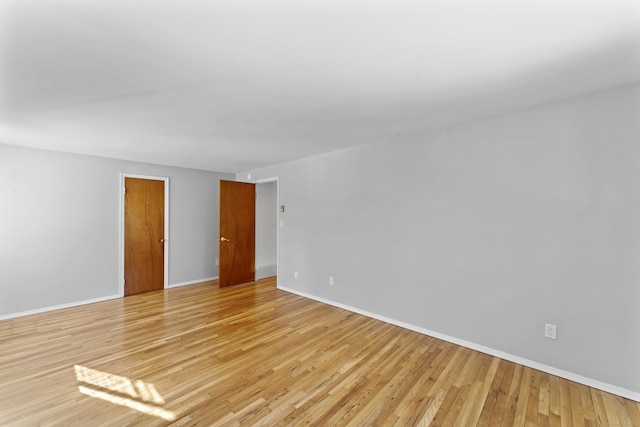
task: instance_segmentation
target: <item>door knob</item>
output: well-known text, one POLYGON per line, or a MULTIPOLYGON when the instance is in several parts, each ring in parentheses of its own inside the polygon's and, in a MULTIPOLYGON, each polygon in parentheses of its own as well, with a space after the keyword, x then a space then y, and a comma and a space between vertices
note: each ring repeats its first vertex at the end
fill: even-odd
POLYGON ((165 241, 166 240, 162 238, 160 239, 159 240, 160 243, 164 243, 165 241))
POLYGON ((222 242, 229 242, 230 240, 224 237, 221 237, 220 240, 222 242))

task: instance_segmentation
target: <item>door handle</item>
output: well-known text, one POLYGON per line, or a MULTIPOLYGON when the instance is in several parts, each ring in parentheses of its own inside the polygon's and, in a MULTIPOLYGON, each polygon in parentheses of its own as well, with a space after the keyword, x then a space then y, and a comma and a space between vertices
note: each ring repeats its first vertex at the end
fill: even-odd
POLYGON ((230 240, 224 237, 221 237, 220 240, 222 242, 229 242, 230 240))
POLYGON ((166 241, 164 240, 166 239, 163 238, 159 239, 160 244, 161 243, 164 243, 166 241))

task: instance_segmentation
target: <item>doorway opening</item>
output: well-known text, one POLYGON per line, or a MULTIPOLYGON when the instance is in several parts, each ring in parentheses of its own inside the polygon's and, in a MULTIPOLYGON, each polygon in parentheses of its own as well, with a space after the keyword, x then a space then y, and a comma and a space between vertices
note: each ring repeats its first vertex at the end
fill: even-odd
POLYGON ((258 280, 269 277, 277 276, 278 252, 278 236, 280 224, 279 217, 279 208, 278 179, 273 179, 258 181, 256 184, 256 254, 255 258, 256 266, 256 275, 255 280, 258 280))
POLYGON ((279 194, 277 177, 254 182, 230 181, 220 180, 219 251, 219 287, 225 287, 254 281, 269 277, 277 276, 278 242, 279 226, 283 224, 279 219, 279 194))

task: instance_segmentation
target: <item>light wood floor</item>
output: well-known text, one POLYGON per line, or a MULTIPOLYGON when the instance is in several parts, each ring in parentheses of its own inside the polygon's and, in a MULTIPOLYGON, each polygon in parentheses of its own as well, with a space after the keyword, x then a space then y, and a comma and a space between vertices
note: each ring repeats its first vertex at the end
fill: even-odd
POLYGON ((26 425, 85 426, 164 425, 207 426, 256 425, 283 426, 309 424, 318 425, 390 426, 437 425, 464 426, 558 425, 573 426, 640 426, 640 404, 544 373, 276 289, 274 279, 220 290, 211 282, 24 317, 0 321, 0 425, 26 425))

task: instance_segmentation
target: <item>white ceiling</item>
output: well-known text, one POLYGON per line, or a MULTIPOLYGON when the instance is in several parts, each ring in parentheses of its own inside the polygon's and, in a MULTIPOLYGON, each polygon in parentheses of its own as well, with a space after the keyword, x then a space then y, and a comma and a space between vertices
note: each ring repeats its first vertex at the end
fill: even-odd
POLYGON ((565 1, 525 0, 491 1, 317 0, 0 0, 0 143, 228 172, 236 172, 362 144, 418 138, 429 129, 584 93, 640 81, 640 0, 565 1))

